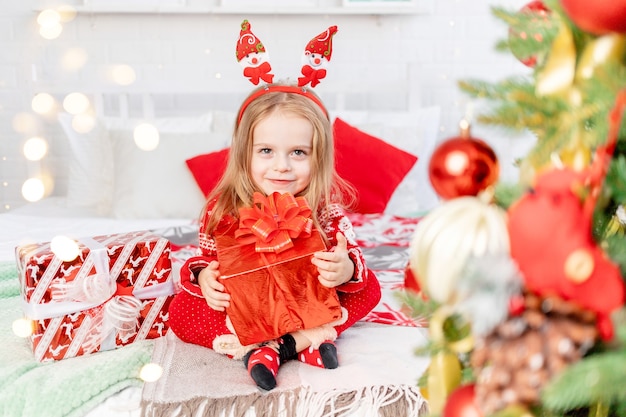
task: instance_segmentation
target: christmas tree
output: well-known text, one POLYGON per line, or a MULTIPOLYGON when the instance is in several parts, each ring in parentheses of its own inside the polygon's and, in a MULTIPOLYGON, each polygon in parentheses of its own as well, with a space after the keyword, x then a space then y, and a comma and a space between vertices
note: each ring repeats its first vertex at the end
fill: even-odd
POLYGON ((537 139, 531 151, 517 162, 520 174, 518 184, 498 184, 490 179, 498 167, 483 143, 468 133, 443 143, 435 152, 428 168, 433 186, 445 201, 420 221, 412 244, 410 266, 422 295, 408 294, 405 301, 417 315, 429 314, 430 344, 419 353, 431 355, 431 365, 419 384, 429 401, 432 416, 452 417, 559 416, 626 417, 626 311, 624 307, 626 267, 626 98, 626 0, 546 0, 529 2, 521 11, 492 7, 493 15, 505 23, 508 35, 495 46, 501 51, 514 54, 532 73, 493 83, 477 80, 463 80, 459 87, 468 95, 487 104, 475 122, 503 127, 512 131, 529 130, 537 139), (465 156, 464 169, 459 169, 459 152, 465 156))

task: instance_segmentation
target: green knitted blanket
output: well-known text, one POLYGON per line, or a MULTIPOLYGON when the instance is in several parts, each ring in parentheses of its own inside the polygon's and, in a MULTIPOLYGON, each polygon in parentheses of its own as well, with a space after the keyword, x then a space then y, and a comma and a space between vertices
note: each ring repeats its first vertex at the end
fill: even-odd
POLYGON ((12 332, 12 321, 22 316, 20 304, 21 300, 16 269, 14 262, 0 262, 0 416, 59 417, 78 417, 84 415, 108 397, 129 386, 140 386, 143 382, 137 377, 142 366, 150 360, 153 347, 153 340, 143 341, 113 350, 44 364, 35 361, 27 339, 20 338, 12 332))

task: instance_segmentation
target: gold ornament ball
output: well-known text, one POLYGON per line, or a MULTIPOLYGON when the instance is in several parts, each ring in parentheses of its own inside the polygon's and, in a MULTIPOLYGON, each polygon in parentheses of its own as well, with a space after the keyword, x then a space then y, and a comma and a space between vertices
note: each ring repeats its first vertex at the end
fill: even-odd
POLYGON ((464 196, 447 201, 424 216, 417 226, 411 242, 409 265, 425 294, 435 301, 445 304, 457 299, 456 289, 458 281, 470 257, 478 257, 490 254, 495 255, 509 252, 509 238, 506 220, 506 212, 498 206, 485 202, 478 197, 464 196))

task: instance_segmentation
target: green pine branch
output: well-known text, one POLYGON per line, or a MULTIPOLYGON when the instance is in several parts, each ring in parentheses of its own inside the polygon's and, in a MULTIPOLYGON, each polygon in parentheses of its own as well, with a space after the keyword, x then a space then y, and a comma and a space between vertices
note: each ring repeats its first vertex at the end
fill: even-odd
POLYGON ((557 377, 552 380, 542 391, 542 403, 545 408, 560 411, 565 411, 583 407, 589 407, 596 403, 609 404, 625 402, 626 398, 626 351, 614 351, 591 356, 568 367, 557 377))
POLYGON ((496 185, 495 189, 494 198, 494 204, 499 206, 506 210, 516 201, 519 199, 526 190, 523 186, 518 183, 508 184, 501 182, 496 185))
MULTIPOLYGON (((610 187, 610 197, 620 203, 626 202, 626 157, 624 154, 620 154, 612 159, 610 167, 605 180, 605 184, 610 187)), ((621 144, 620 147, 624 147, 626 144, 621 144)))
MULTIPOLYGON (((546 18, 530 13, 522 13, 499 7, 492 7, 492 14, 507 26, 506 37, 495 44, 496 50, 511 53, 520 60, 529 57, 537 57, 537 62, 528 76, 513 77, 494 83, 473 79, 459 82, 459 89, 471 97, 485 103, 484 110, 475 117, 477 123, 500 127, 511 132, 530 131, 537 139, 535 145, 518 165, 528 165, 536 169, 541 169, 559 160, 566 165, 573 154, 586 156, 590 164, 596 149, 607 142, 609 131, 609 114, 614 105, 617 92, 626 88, 626 47, 622 56, 613 56, 595 64, 591 77, 578 70, 590 62, 586 56, 597 37, 579 29, 565 16, 559 0, 542 0, 550 12, 546 18), (544 80, 545 71, 555 71, 550 60, 554 41, 558 35, 566 35, 571 32, 575 55, 575 78, 569 88, 542 95, 538 94, 538 83, 544 80)), ((597 344, 589 354, 578 362, 567 367, 560 375, 549 382, 542 391, 542 402, 531 411, 538 417, 590 417, 598 405, 609 407, 609 417, 626 416, 626 308, 619 311, 615 324, 616 338, 610 345, 597 344)), ((626 206, 626 120, 622 120, 615 152, 595 207, 592 232, 595 239, 612 261, 620 266, 622 277, 626 277, 626 224, 617 223, 615 213, 619 206, 626 206)), ((522 186, 506 186, 498 183, 494 199, 498 205, 508 209, 525 191, 522 186)), ((463 323, 452 320, 446 330, 448 341, 464 333, 463 323)))
POLYGON ((603 246, 608 257, 620 267, 622 277, 626 277, 626 239, 623 233, 612 235, 604 238, 603 242, 603 246))
POLYGON ((410 315, 414 318, 426 317, 430 317, 432 314, 440 304, 429 299, 424 299, 422 296, 410 291, 400 291, 395 293, 395 296, 400 303, 408 307, 410 311, 410 315))

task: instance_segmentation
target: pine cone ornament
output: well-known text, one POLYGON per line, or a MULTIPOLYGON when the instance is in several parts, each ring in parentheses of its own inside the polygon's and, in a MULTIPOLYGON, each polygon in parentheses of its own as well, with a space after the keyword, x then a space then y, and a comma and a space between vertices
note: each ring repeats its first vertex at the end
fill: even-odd
POLYGON ((528 406, 539 403, 541 389, 552 377, 567 366, 579 360, 593 345, 598 337, 594 314, 570 302, 554 297, 542 298, 528 293, 525 297, 525 311, 520 315, 510 317, 495 328, 493 332, 484 338, 477 341, 470 360, 476 375, 476 400, 485 415, 490 415, 511 405, 521 405, 528 406))

